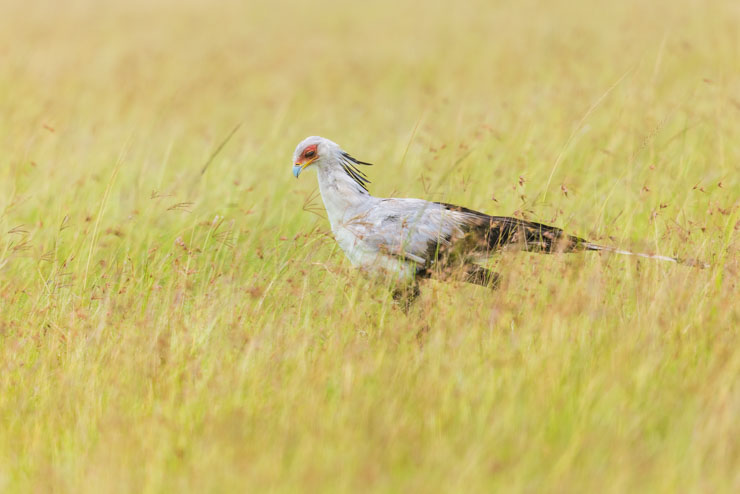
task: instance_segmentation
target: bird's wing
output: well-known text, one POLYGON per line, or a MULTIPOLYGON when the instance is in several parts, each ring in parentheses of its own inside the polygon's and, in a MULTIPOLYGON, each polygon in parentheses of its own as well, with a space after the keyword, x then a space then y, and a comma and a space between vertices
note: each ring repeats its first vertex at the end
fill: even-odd
POLYGON ((365 244, 377 250, 409 260, 419 264, 429 265, 442 256, 451 254, 464 258, 471 256, 486 257, 503 248, 545 252, 569 252, 581 250, 596 250, 587 240, 564 233, 560 228, 510 217, 490 216, 480 212, 444 203, 431 202, 418 199, 381 199, 357 219, 361 229, 360 237, 365 244))
POLYGON ((465 236, 469 222, 473 219, 469 212, 452 210, 441 204, 418 199, 393 199, 380 199, 372 208, 363 214, 362 219, 366 226, 362 235, 363 242, 383 252, 425 265, 432 262, 441 249, 449 248, 465 236))
POLYGON ((505 248, 548 253, 559 252, 572 252, 586 250, 598 250, 595 245, 582 238, 568 234, 559 228, 539 223, 511 217, 493 216, 465 208, 445 203, 440 203, 446 210, 467 213, 465 228, 468 238, 477 244, 470 247, 477 252, 490 252, 505 248))

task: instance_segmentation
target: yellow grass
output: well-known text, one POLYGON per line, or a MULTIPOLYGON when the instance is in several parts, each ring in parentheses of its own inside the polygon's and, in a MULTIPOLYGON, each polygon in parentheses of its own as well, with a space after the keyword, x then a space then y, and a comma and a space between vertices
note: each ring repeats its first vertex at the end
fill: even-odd
POLYGON ((4 492, 365 492, 738 492, 740 488, 740 286, 740 7, 735 0, 389 2, 2 1, 0 10, 0 489, 4 492), (291 155, 298 140, 314 134, 330 137, 372 167, 372 193, 443 200, 495 214, 515 214, 555 225, 607 245, 709 261, 709 270, 600 254, 544 255, 506 253, 493 262, 505 279, 499 291, 430 281, 407 316, 395 306, 386 286, 353 270, 331 237, 313 174, 291 177, 291 155))

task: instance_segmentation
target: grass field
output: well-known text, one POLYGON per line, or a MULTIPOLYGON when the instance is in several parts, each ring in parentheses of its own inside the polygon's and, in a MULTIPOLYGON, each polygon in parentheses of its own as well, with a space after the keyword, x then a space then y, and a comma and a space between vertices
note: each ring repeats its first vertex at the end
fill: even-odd
POLYGON ((0 492, 736 492, 740 491, 740 7, 736 1, 596 1, 365 2, 47 1, 2 0, 0 15, 0 492), (506 253, 493 261, 504 280, 499 290, 430 281, 407 315, 394 304, 386 285, 355 272, 333 241, 313 173, 291 176, 292 149, 306 135, 325 135, 375 167, 368 170, 374 195, 423 197, 550 223, 603 244, 708 261, 706 270, 619 256, 506 253))

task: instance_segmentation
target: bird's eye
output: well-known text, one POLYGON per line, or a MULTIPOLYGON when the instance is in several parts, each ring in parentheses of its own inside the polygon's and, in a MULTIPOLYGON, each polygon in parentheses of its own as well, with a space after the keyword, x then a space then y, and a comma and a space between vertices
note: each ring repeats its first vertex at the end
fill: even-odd
POLYGON ((315 156, 315 150, 307 150, 304 155, 307 158, 311 158, 315 156))

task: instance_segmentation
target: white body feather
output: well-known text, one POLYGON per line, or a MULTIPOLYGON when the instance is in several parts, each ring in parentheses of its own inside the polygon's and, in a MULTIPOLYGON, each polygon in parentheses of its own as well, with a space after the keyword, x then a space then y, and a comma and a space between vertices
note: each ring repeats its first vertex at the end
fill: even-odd
POLYGON ((466 222, 467 213, 447 210, 442 205, 419 199, 384 199, 371 196, 338 166, 318 166, 318 179, 320 191, 336 241, 353 265, 367 271, 395 272, 400 279, 410 279, 419 267, 426 263, 430 243, 438 242, 445 243, 447 238, 455 239, 464 235, 460 226, 466 222))

